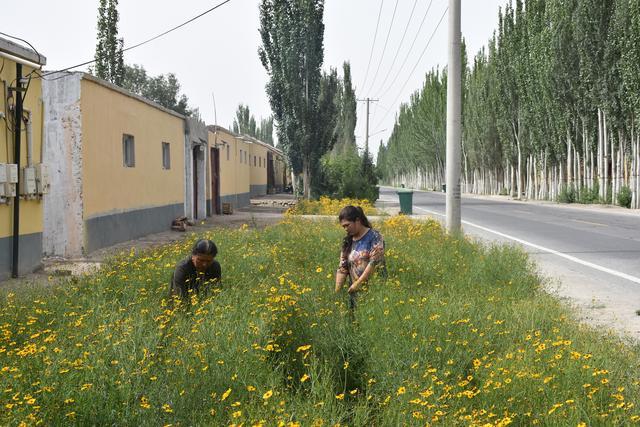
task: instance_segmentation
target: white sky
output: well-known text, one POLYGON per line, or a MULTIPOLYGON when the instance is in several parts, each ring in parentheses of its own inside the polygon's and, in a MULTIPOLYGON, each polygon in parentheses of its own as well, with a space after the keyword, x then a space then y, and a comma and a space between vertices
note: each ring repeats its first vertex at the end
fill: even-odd
MULTIPOLYGON (((350 61, 357 98, 380 98, 379 102, 371 104, 370 127, 370 146, 375 158, 380 140, 387 140, 392 130, 395 114, 400 104, 423 85, 425 72, 433 68, 447 66, 447 19, 446 15, 426 51, 427 43, 447 6, 447 0, 434 0, 419 34, 418 30, 431 0, 325 0, 325 70, 332 66, 341 69, 343 61, 350 61), (363 87, 381 1, 383 8, 367 79, 363 87), (382 52, 388 33, 389 37, 384 57, 382 52), (397 8, 392 27, 391 22, 396 2, 397 8), (405 41, 399 45, 406 27, 405 41), (418 36, 411 52, 409 46, 418 36), (414 3, 415 10, 409 22, 414 3), (399 70, 406 57, 404 68, 399 70), (395 64, 391 67, 397 52, 395 64)), ((232 0, 231 2, 180 29, 150 43, 125 53, 125 62, 143 65, 151 75, 174 72, 178 78, 191 106, 199 108, 204 119, 209 124, 215 123, 212 96, 215 92, 218 125, 230 127, 239 103, 247 104, 256 119, 269 116, 271 112, 264 88, 267 81, 267 75, 258 58, 257 51, 260 44, 258 0, 232 0)), ((47 57, 47 70, 63 68, 92 59, 94 54, 98 0, 30 0, 27 10, 10 3, 4 5, 1 31, 27 40, 47 57)), ((222 0, 191 0, 178 3, 165 0, 120 0, 119 9, 120 16, 119 35, 124 38, 125 47, 150 38, 218 4, 222 0)), ((462 33, 466 40, 470 59, 488 40, 497 26, 498 8, 508 0, 462 0, 462 33)), ((359 103, 356 133, 358 145, 364 147, 365 123, 365 103, 359 103)))

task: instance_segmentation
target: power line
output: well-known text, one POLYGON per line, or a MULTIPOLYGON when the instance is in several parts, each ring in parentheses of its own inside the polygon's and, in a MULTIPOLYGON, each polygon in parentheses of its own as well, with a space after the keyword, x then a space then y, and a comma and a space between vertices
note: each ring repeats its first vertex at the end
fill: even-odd
MULTIPOLYGON (((415 65, 411 71, 407 79, 399 91, 398 95, 395 99, 391 104, 393 107, 398 100, 402 94, 402 92, 411 78, 416 69, 420 63, 422 58, 426 52, 431 42, 443 20, 446 14, 449 9, 447 6, 442 15, 430 37, 425 47, 419 57, 415 65)), ((383 117, 375 128, 378 129, 391 110, 388 111, 383 117)))
POLYGON ((399 69, 391 84, 387 88, 379 97, 381 98, 392 88, 408 60, 422 28, 425 22, 431 8, 433 1, 434 0, 430 0, 430 2, 419 27, 415 37, 404 59, 402 64, 399 69))
POLYGON ((366 83, 370 67, 373 54, 378 31, 381 14, 384 2, 384 0, 381 0, 379 12, 377 20, 376 27, 373 40, 369 59, 365 75, 365 77, 362 84, 362 88, 364 91, 364 86, 366 83))
POLYGON ((366 93, 370 92, 374 85, 381 65, 384 58, 384 55, 386 51, 386 49, 395 18, 396 13, 399 0, 396 0, 392 17, 388 32, 385 41, 385 45, 384 43, 382 54, 379 61, 377 69, 368 92, 366 93))
MULTIPOLYGON (((382 83, 380 84, 380 88, 382 88, 386 82, 392 70, 404 41, 410 24, 413 17, 414 13, 418 0, 415 0, 408 20, 406 25, 400 42, 388 71, 384 78, 382 83)), ((375 117, 375 112, 374 115, 375 117)))
POLYGON ((17 40, 21 41, 27 44, 35 52, 38 57, 38 62, 40 62, 42 57, 34 46, 29 42, 28 41, 18 37, 14 36, 1 32, 0 31, 0 35, 1 35, 17 40))
MULTIPOLYGON (((157 39, 186 25, 207 14, 230 2, 232 0, 224 0, 224 1, 192 18, 155 36, 148 39, 132 46, 126 48, 121 51, 125 52, 141 46, 157 39)), ((94 60, 84 62, 70 67, 65 68, 61 70, 51 71, 43 74, 41 77, 47 76, 47 75, 66 71, 96 62, 96 59, 92 59, 94 60)))

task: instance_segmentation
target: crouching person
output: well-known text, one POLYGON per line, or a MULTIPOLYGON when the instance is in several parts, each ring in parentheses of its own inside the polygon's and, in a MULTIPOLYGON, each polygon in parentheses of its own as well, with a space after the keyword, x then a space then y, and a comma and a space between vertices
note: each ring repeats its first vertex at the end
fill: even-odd
POLYGON ((221 266, 215 259, 217 252, 217 248, 213 241, 204 239, 200 239, 194 245, 190 257, 178 263, 172 277, 170 289, 170 297, 177 298, 190 305, 191 295, 197 295, 201 298, 205 298, 211 288, 221 283, 221 266))

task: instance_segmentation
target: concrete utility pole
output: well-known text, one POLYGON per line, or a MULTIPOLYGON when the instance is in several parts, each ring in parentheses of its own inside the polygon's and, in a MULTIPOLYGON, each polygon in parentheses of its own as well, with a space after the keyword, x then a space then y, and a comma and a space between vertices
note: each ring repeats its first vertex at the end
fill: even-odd
POLYGON ((357 100, 361 102, 366 102, 366 129, 365 146, 368 150, 369 132, 369 113, 370 103, 380 101, 377 99, 373 99, 368 98, 361 100, 357 100))
POLYGON ((449 0, 449 40, 447 100, 447 131, 446 154, 446 226, 449 233, 458 233, 461 228, 461 198, 460 194, 461 132, 461 0, 449 0))

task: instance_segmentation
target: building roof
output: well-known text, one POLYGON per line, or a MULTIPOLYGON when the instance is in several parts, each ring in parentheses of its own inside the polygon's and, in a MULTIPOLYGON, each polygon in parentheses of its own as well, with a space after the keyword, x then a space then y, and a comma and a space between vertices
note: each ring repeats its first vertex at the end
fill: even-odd
POLYGON ((108 88, 112 90, 139 101, 144 103, 150 106, 181 119, 185 119, 185 116, 163 106, 155 102, 122 88, 105 80, 99 78, 87 73, 81 72, 74 72, 82 74, 81 78, 95 83, 108 88))
POLYGON ((36 51, 13 42, 7 39, 0 37, 0 51, 13 56, 20 59, 28 61, 35 64, 42 65, 46 65, 46 57, 45 57, 36 51))

